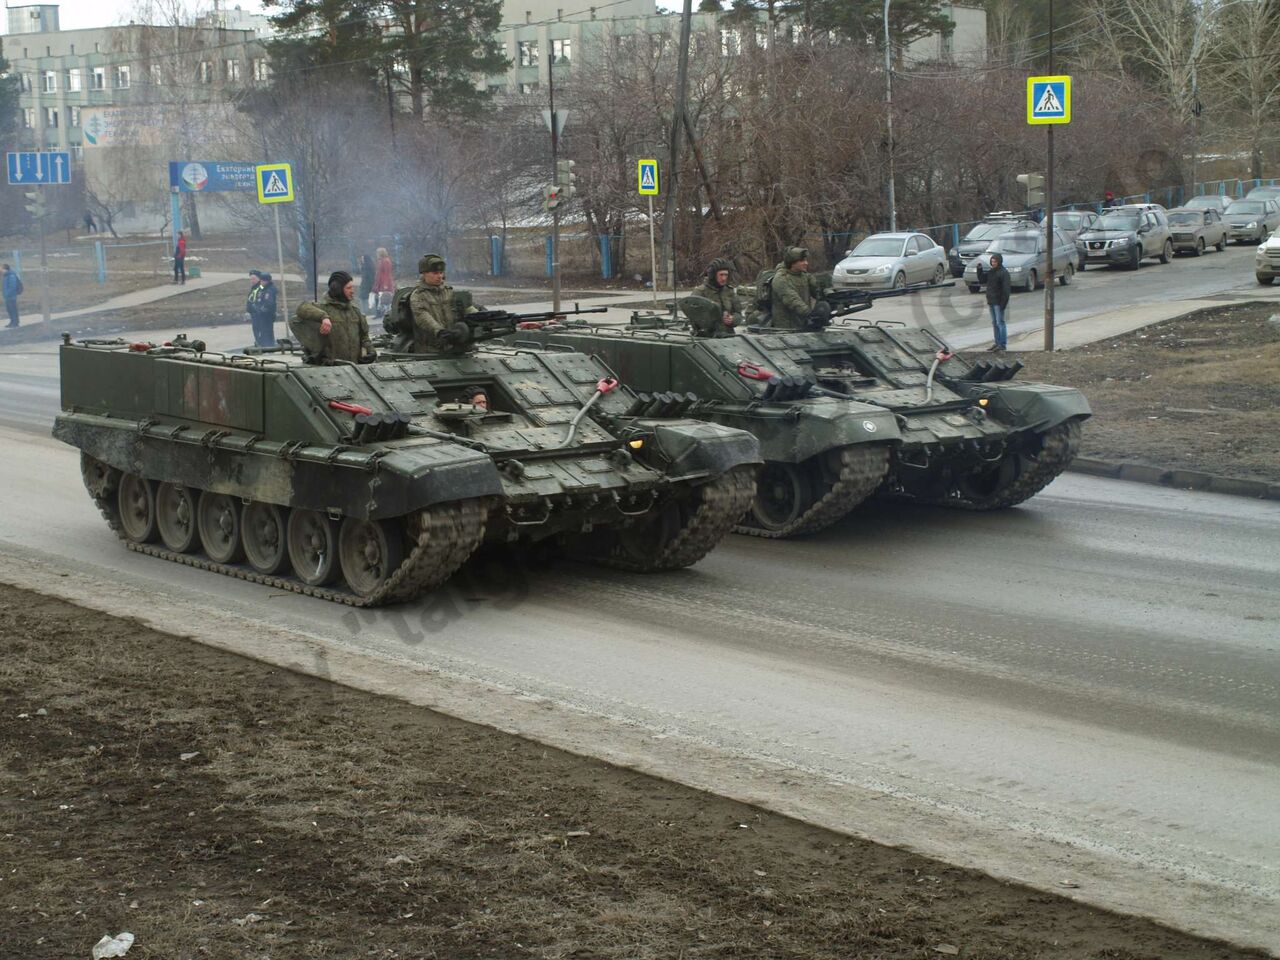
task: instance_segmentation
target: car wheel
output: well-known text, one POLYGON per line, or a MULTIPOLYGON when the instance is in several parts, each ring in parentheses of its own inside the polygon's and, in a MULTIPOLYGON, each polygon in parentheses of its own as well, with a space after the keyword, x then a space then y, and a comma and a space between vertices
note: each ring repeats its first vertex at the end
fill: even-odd
POLYGON ((1203 238, 1198 238, 1196 242, 1196 246, 1193 254, 1197 257, 1203 256, 1205 249, 1205 244, 1203 238))
POLYGON ((1037 273, 1033 268, 1028 272, 1028 277, 1026 291, 1031 292, 1039 288, 1039 282, 1037 273))
POLYGON ((907 284, 906 281, 905 272, 899 271, 894 278, 893 283, 893 289, 901 289, 905 288, 907 284))
POLYGON ((1143 253, 1140 247, 1135 247, 1131 256, 1131 259, 1127 266, 1131 270, 1135 270, 1139 269, 1141 261, 1143 258, 1143 253))
POLYGON ((971 293, 976 294, 981 291, 981 284, 968 283, 968 289, 971 293))
POLYGON ((1065 286, 1069 285, 1072 281, 1075 272, 1073 264, 1068 263, 1064 271, 1059 276, 1060 285, 1065 286))
POLYGON ((937 285, 943 283, 945 279, 945 271, 943 266, 939 264, 934 271, 931 282, 932 284, 937 285))
POLYGON ((1167 264, 1171 262, 1173 258, 1173 245, 1171 240, 1166 240, 1161 253, 1159 259, 1162 264, 1167 264))

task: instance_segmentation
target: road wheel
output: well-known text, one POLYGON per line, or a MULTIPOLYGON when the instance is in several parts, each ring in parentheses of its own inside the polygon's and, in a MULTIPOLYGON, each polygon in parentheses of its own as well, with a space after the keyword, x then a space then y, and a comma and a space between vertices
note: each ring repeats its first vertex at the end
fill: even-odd
POLYGON ((981 284, 976 284, 971 283, 967 285, 970 293, 976 294, 981 291, 981 284))
POLYGON ((939 263, 934 272, 931 281, 932 284, 937 285, 943 283, 945 279, 946 272, 943 266, 939 263))
POLYGON ((1064 271, 1059 276, 1059 282, 1061 286, 1065 286, 1070 285, 1074 276, 1075 269, 1073 265, 1068 263, 1064 271))
POLYGON ((345 580, 353 592, 366 597, 371 596, 384 586, 403 561, 403 544, 399 525, 389 521, 366 520, 348 517, 342 521, 338 549, 341 567, 345 580))
POLYGON ((1193 254, 1197 257, 1201 257, 1205 252, 1206 247, 1203 238, 1198 238, 1196 242, 1196 246, 1193 254))
POLYGON ((200 495, 198 511, 198 523, 200 536, 206 555, 217 563, 236 563, 244 557, 241 529, 241 515, 240 506, 235 499, 224 494, 217 494, 206 491, 200 495))
POLYGON ((289 559, 298 578, 310 586, 321 586, 332 582, 340 574, 340 564, 338 556, 338 523, 321 512, 296 509, 289 514, 286 537, 289 559))
POLYGON ((1265 277, 1261 275, 1255 274, 1255 278, 1260 285, 1269 286, 1273 285, 1274 277, 1265 277))
POLYGON ((121 526, 127 538, 136 543, 152 542, 157 537, 157 516, 154 483, 134 474, 125 474, 121 477, 118 489, 118 504, 121 526))
POLYGON ((1166 240, 1161 253, 1159 259, 1162 264, 1169 264, 1173 258, 1173 245, 1171 240, 1166 240))
POLYGON ((769 531, 781 530, 795 523, 813 504, 812 486, 809 474, 800 464, 778 461, 768 461, 758 475, 756 493, 750 509, 751 519, 755 525, 769 531))
POLYGON ((907 284, 906 281, 905 272, 899 271, 894 278, 893 283, 893 288, 897 289, 901 289, 905 288, 907 284))
POLYGON ((196 498, 192 490, 185 486, 168 483, 160 483, 156 491, 157 525, 160 539, 170 550, 180 553, 190 552, 197 546, 196 498))
POLYGON ((254 570, 264 574, 277 574, 285 568, 288 560, 285 511, 277 505, 255 502, 245 505, 241 520, 243 544, 247 561, 254 570))
POLYGON ((1026 289, 1027 292, 1031 292, 1039 288, 1039 280, 1037 272, 1034 268, 1029 271, 1026 289))

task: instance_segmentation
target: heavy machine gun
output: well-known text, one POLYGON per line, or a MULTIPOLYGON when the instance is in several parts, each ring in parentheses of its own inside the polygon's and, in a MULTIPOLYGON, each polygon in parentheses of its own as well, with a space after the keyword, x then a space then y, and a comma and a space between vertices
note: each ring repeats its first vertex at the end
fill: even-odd
POLYGON ((539 329, 542 324, 568 316, 606 312, 607 307, 583 308, 576 305, 573 310, 548 311, 525 313, 514 313, 503 310, 481 310, 461 315, 448 327, 436 336, 443 348, 443 352, 453 354, 464 352, 476 343, 509 335, 521 329, 539 329))

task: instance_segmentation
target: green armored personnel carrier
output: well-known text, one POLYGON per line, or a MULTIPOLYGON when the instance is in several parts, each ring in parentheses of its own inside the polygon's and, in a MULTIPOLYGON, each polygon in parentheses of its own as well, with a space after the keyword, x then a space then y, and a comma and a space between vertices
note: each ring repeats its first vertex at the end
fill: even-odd
POLYGON ((971 362, 956 355, 932 331, 894 324, 839 322, 811 331, 777 331, 759 327, 727 337, 697 338, 679 329, 565 327, 515 335, 515 342, 575 350, 598 357, 640 393, 634 411, 650 417, 676 413, 750 431, 759 439, 764 460, 756 496, 737 531, 758 536, 785 537, 830 525, 875 491, 953 507, 982 510, 1011 506, 1035 494, 1067 467, 1078 449, 1081 422, 1091 414, 1084 396, 1072 388, 1012 381, 1022 363, 998 360, 971 362))
POLYGON ((70 342, 61 347, 62 411, 53 436, 81 450, 84 485, 116 534, 135 551, 261 583, 359 606, 409 600, 447 579, 482 542, 558 538, 574 555, 633 570, 670 570, 697 562, 729 531, 752 498, 759 445, 745 433, 683 418, 655 420, 628 415, 636 399, 589 356, 499 349, 453 357, 393 359, 364 364, 304 365, 298 355, 270 354, 254 357, 206 352, 200 343, 70 342), (486 394, 484 406, 469 398, 476 386, 486 394))

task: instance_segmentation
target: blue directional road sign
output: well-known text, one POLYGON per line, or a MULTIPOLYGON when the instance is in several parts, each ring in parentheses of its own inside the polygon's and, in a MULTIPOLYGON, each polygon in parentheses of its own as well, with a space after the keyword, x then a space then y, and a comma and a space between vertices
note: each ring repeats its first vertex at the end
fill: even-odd
POLYGON ((12 185, 49 184, 67 184, 71 182, 71 171, 70 154, 66 152, 11 152, 7 154, 8 182, 12 185))

